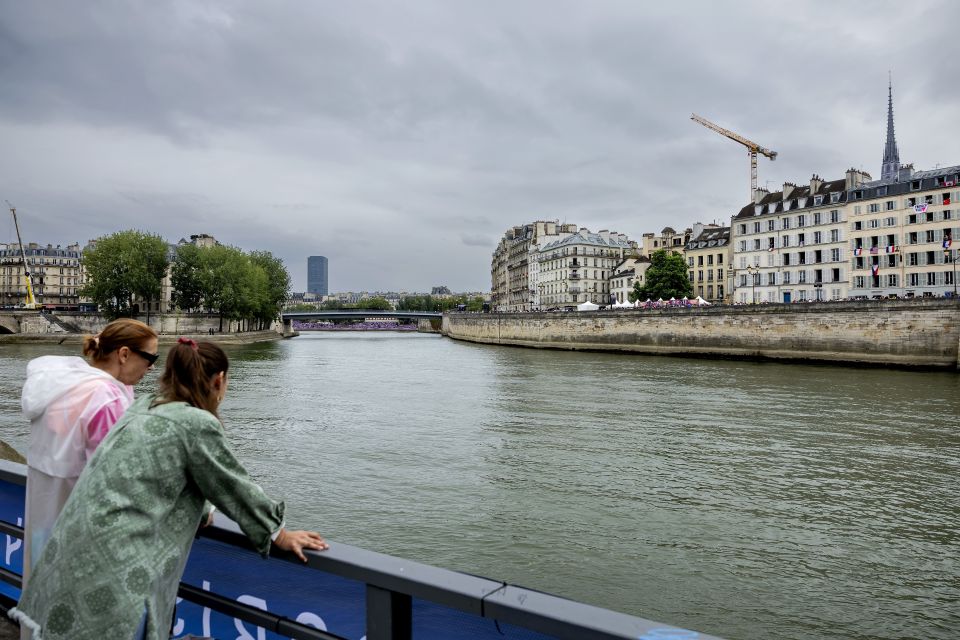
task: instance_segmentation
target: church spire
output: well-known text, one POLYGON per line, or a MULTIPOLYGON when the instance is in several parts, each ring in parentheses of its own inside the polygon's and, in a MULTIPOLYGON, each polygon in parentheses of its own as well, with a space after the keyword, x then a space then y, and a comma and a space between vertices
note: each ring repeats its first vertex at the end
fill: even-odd
POLYGON ((892 98, 892 76, 889 81, 888 90, 888 106, 887 129, 886 142, 884 151, 881 175, 881 180, 897 178, 900 167, 900 162, 898 149, 895 138, 892 98))

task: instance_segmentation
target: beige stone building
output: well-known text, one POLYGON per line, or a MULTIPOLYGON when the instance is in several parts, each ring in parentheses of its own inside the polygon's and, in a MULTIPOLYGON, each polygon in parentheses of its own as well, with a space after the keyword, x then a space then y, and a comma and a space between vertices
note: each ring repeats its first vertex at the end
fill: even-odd
POLYGON ((730 263, 733 253, 730 243, 730 228, 712 224, 705 225, 698 223, 693 228, 692 236, 685 246, 683 254, 688 266, 689 278, 692 285, 694 297, 699 296, 712 303, 724 302, 727 295, 727 267, 730 263))
POLYGON ((785 302, 844 299, 849 295, 849 259, 850 249, 847 207, 848 195, 869 179, 870 175, 850 168, 843 179, 825 181, 815 174, 808 185, 785 184, 782 191, 771 193, 758 188, 754 202, 746 206, 732 219, 731 240, 734 250, 734 299, 736 303, 785 302))
POLYGON ((955 240, 960 232, 956 204, 960 199, 960 166, 916 172, 910 164, 900 168, 896 176, 864 184, 850 193, 850 265, 852 280, 849 293, 855 298, 908 297, 953 295, 957 285, 956 258, 958 246, 955 240))
POLYGON ((535 310, 541 308, 540 289, 538 285, 540 265, 537 259, 540 247, 545 243, 568 236, 577 231, 576 225, 570 224, 562 225, 555 221, 537 221, 532 223, 516 226, 507 230, 494 252, 491 264, 491 307, 493 311, 516 312, 535 310))
POLYGON ((650 259, 643 256, 632 256, 624 259, 614 267, 609 278, 609 289, 611 302, 630 303, 630 296, 634 291, 634 284, 638 283, 642 286, 645 280, 645 274, 650 265, 650 259))
POLYGON ((672 227, 665 227, 661 232, 659 236, 652 233, 644 233, 641 240, 640 255, 644 256, 648 258, 656 251, 663 249, 682 253, 693 232, 692 228, 687 228, 681 233, 676 232, 672 227))
MULTIPOLYGON (((49 245, 42 246, 37 243, 30 243, 23 247, 31 276, 32 287, 36 302, 45 306, 74 309, 80 302, 79 291, 83 284, 83 272, 81 262, 81 251, 78 243, 65 247, 49 245)), ((20 248, 16 243, 0 244, 0 303, 4 306, 15 306, 26 303, 27 291, 20 248)))
POLYGON ((624 257, 636 251, 636 243, 630 241, 626 235, 604 230, 594 233, 584 228, 565 237, 545 243, 539 251, 539 273, 540 303, 543 308, 571 306, 588 301, 601 305, 611 304, 609 276, 624 257))

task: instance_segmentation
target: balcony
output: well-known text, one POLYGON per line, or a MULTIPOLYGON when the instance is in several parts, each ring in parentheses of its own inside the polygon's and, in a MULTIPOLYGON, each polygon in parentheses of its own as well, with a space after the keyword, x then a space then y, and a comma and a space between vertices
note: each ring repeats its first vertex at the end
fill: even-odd
POLYGON ((571 287, 568 289, 568 293, 573 294, 577 294, 581 293, 581 289, 578 287, 571 287))
POLYGON ((571 272, 569 276, 569 279, 573 280, 577 280, 581 278, 580 274, 576 272, 571 272))

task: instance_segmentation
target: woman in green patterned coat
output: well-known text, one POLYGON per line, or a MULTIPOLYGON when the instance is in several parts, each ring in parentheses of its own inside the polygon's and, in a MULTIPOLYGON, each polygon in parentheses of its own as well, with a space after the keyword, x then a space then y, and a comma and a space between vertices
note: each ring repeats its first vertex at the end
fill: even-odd
POLYGON ((167 639, 178 585, 197 528, 204 516, 204 505, 207 500, 236 522, 264 557, 272 545, 293 552, 305 562, 304 549, 324 550, 328 546, 318 534, 305 531, 289 531, 284 528, 284 503, 273 501, 254 483, 228 446, 217 412, 227 388, 228 358, 216 344, 182 339, 168 353, 158 396, 148 395, 134 402, 92 456, 62 512, 18 604, 9 615, 33 632, 34 640, 167 639))

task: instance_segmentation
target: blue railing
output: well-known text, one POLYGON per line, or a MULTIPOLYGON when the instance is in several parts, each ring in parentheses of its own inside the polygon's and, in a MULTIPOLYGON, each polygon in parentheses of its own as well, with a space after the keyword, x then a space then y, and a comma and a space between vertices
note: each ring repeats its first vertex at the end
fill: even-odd
MULTIPOLYGON (((268 640, 284 638, 299 640, 550 640, 554 639, 587 640, 710 640, 714 637, 579 603, 501 582, 426 565, 335 542, 326 553, 309 553, 306 566, 290 554, 274 550, 266 561, 256 553, 234 523, 220 516, 214 526, 203 529, 195 542, 180 587, 174 630, 176 637, 187 633, 240 640, 268 640)), ((18 600, 22 567, 23 508, 26 467, 0 460, 0 531, 5 537, 0 576, 0 603, 9 608, 18 600)))

